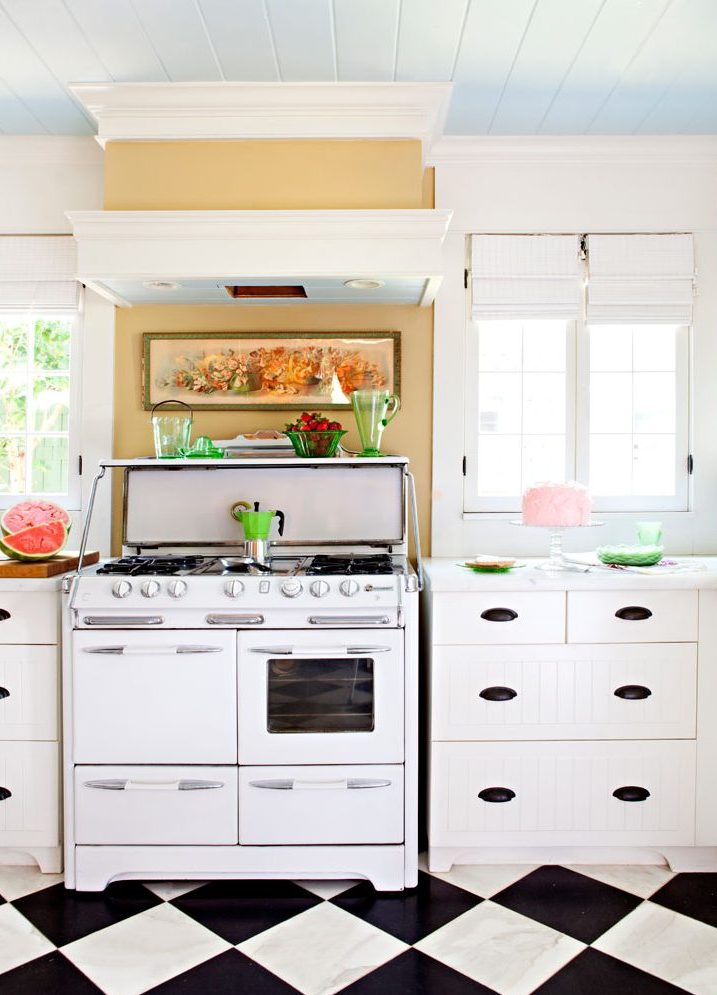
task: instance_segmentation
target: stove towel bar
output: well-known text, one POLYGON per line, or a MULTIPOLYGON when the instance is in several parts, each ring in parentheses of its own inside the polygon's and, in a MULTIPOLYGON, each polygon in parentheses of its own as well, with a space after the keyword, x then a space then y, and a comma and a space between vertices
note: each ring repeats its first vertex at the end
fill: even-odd
POLYGON ((90 626, 116 627, 123 626, 151 626, 162 625, 165 620, 163 616, 84 616, 82 619, 83 624, 90 626))
POLYGON ((392 783, 389 779, 354 778, 327 780, 278 779, 272 779, 250 781, 250 786, 262 789, 277 790, 348 790, 390 787, 392 783))
POLYGON ((280 646, 278 647, 251 647, 249 652, 269 656, 292 656, 314 658, 328 658, 362 656, 390 652, 392 647, 386 646, 329 647, 304 647, 280 646))
POLYGON ((122 791, 149 790, 176 790, 185 791, 218 789, 224 787, 224 782, 198 779, 171 780, 165 781, 145 781, 126 779, 98 779, 84 782, 85 786, 93 789, 122 791))
POLYGON ((308 621, 310 625, 331 626, 339 626, 376 625, 390 625, 391 619, 387 616, 384 615, 380 616, 309 616, 308 621))
POLYGON ((134 655, 145 656, 199 654, 218 653, 222 652, 222 647, 216 646, 199 645, 155 646, 134 646, 118 645, 111 646, 83 647, 82 652, 91 654, 114 655, 134 655))

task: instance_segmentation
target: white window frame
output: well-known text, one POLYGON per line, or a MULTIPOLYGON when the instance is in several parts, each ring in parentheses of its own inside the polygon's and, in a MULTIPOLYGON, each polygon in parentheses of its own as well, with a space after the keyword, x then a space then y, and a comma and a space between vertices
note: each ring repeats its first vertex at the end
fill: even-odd
MULTIPOLYGON (((69 380, 70 386, 68 436, 68 491, 64 493, 6 493, 0 494, 0 508, 7 508, 18 501, 36 499, 45 499, 59 503, 69 511, 79 512, 81 508, 82 492, 82 482, 80 468, 82 409, 82 308, 72 312, 49 309, 8 308, 0 310, 0 317, 4 320, 16 320, 32 324, 37 319, 71 320, 69 380)), ((26 434, 24 438, 31 438, 32 434, 26 434)))

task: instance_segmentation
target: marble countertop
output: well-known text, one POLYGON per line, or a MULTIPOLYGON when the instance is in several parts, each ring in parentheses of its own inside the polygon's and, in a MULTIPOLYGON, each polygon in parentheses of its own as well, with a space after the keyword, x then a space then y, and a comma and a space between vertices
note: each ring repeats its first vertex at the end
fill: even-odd
POLYGON ((505 574, 475 573, 461 566, 466 558, 454 557, 430 558, 424 561, 427 589, 437 592, 530 591, 648 590, 677 590, 707 588, 717 588, 717 556, 677 556, 669 558, 691 568, 679 572, 647 574, 601 567, 595 567, 586 572, 553 572, 537 569, 538 565, 544 562, 544 558, 518 558, 518 563, 525 564, 505 574))

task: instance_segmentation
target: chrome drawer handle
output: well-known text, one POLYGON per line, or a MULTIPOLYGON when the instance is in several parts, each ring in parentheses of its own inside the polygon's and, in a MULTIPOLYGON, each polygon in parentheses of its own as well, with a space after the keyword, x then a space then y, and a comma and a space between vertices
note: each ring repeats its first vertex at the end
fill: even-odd
POLYGON ((211 625, 259 625, 263 624, 265 620, 263 615, 259 614, 210 614, 206 616, 206 622, 211 625))
POLYGON ((391 621, 388 616, 309 616, 308 619, 309 624, 316 625, 339 625, 343 626, 358 625, 389 625, 391 621))
POLYGON ((113 655, 157 655, 222 653, 222 647, 202 645, 180 645, 173 647, 130 647, 123 645, 111 646, 83 647, 83 652, 90 654, 113 655))
POLYGON ((355 778, 322 781, 318 780, 313 781, 301 779, 270 779, 253 781, 249 782, 250 786, 262 789, 277 790, 293 790, 308 789, 325 790, 329 789, 346 790, 366 789, 388 787, 393 783, 387 779, 355 778))
POLYGON ((508 701, 517 697, 517 691, 508 687, 496 686, 485 688, 479 693, 479 697, 487 701, 497 702, 508 701))
POLYGON ((515 793, 511 788, 495 786, 483 789, 478 793, 478 797, 485 802, 496 803, 503 803, 508 802, 515 798, 515 793))
POLYGON ((0 786, 0 802, 6 800, 12 796, 12 792, 7 788, 3 786, 0 786))
POLYGON ((619 609, 614 613, 616 617, 623 620, 645 620, 650 618, 653 614, 651 610, 645 607, 639 606, 626 606, 619 609))
POLYGON ((623 786, 616 789, 612 792, 613 796, 619 800, 626 802, 641 802, 650 797, 649 789, 639 786, 629 785, 631 786, 623 786))
POLYGON ((187 779, 171 781, 144 781, 128 779, 100 779, 84 782, 85 786, 94 789, 119 791, 126 790, 177 790, 184 791, 218 789, 224 787, 224 782, 198 779, 187 779))
POLYGON ((0 700, 10 697, 10 692, 7 688, 0 686, 0 700))
POLYGON ((89 626, 97 626, 110 627, 121 626, 160 625, 164 623, 164 617, 160 616, 86 616, 82 618, 82 623, 89 626))
POLYGON ((498 607, 487 609, 481 613, 480 617, 486 621, 497 622, 507 622, 512 621, 518 618, 518 613, 510 608, 498 607))
POLYGON ((278 646, 276 647, 250 647, 249 652, 256 654, 271 656, 299 656, 315 658, 320 657, 324 658, 329 657, 362 656, 373 654, 390 652, 391 647, 384 646, 334 647, 306 647, 278 646))
POLYGON ((0 622, 8 620, 11 618, 11 613, 5 609, 0 609, 0 622))
POLYGON ((638 685, 626 685, 618 688, 614 691, 614 695, 625 700, 642 700, 648 698, 652 693, 650 689, 644 686, 638 685))

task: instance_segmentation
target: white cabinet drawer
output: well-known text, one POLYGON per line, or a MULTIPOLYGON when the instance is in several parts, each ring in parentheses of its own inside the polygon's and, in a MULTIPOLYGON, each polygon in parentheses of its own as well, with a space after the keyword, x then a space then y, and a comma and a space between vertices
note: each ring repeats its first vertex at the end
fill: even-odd
POLYGON ((0 593, 0 644, 12 643, 19 644, 54 644, 58 642, 59 628, 59 592, 33 592, 23 593, 17 592, 0 593))
POLYGON ((0 647, 0 740, 57 740, 58 716, 58 650, 52 646, 24 646, 6 645, 0 647))
POLYGON ((433 743, 431 786, 431 846, 591 845, 691 845, 694 841, 695 750, 694 741, 613 741, 609 742, 449 743, 433 743))
POLYGON ((693 643, 668 644, 520 646, 492 647, 436 647, 433 651, 431 696, 432 706, 431 738, 435 740, 631 739, 690 738, 695 736, 697 647, 693 643))
POLYGON ((560 643, 565 641, 565 595, 561 592, 507 593, 467 593, 435 594, 432 598, 432 639, 435 644, 472 644, 560 643))
POLYGON ((404 774, 402 765, 367 765, 331 766, 241 767, 239 775, 239 843, 248 845, 373 844, 402 843, 404 838, 403 807, 403 788, 404 774))
POLYGON ((237 844, 237 771, 236 767, 156 766, 80 766, 75 769, 75 826, 77 843, 99 845, 180 845, 185 844, 228 845, 237 844))
POLYGON ((185 630, 147 633, 119 631, 75 632, 73 636, 73 710, 74 760, 79 763, 193 763, 210 764, 237 763, 236 633, 185 630))
POLYGON ((635 591, 568 592, 568 641, 613 643, 636 642, 690 642, 697 641, 698 591, 663 591, 633 590, 635 591))
POLYGON ((0 802, 0 846, 57 846, 59 842, 59 813, 58 804, 59 772, 58 747, 57 743, 37 742, 0 742, 0 797, 5 796, 0 802))

